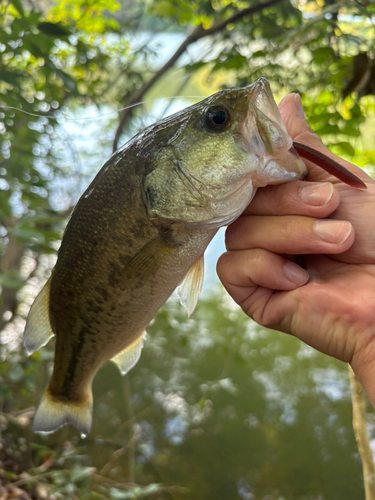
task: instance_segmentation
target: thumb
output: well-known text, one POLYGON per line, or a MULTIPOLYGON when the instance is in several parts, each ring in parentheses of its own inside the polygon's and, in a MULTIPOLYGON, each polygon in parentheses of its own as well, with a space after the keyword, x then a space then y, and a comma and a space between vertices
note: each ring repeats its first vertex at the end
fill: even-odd
POLYGON ((323 145, 321 140, 312 130, 305 118, 300 96, 297 94, 289 94, 279 103, 279 110, 283 121, 291 138, 294 140, 308 144, 312 147, 322 150, 322 147, 326 149, 323 145))

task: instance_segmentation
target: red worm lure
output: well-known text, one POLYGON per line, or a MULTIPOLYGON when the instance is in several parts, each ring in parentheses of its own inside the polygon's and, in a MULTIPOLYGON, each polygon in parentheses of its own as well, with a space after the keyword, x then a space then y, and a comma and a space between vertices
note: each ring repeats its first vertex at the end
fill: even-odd
POLYGON ((298 154, 303 158, 308 160, 314 163, 326 171, 350 186, 359 189, 367 189, 366 184, 355 175, 337 162, 324 154, 304 144, 294 141, 293 140, 293 145, 298 154))

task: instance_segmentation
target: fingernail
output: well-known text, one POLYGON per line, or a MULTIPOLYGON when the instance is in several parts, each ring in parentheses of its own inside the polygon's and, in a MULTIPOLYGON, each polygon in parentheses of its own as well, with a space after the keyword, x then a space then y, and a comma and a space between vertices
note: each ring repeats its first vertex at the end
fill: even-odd
POLYGON ((331 199, 333 195, 334 191, 332 183, 323 183, 321 184, 316 184, 308 185, 301 189, 300 196, 302 202, 309 205, 316 206, 326 206, 331 199))
POLYGON ((306 283, 309 279, 309 275, 307 271, 296 264, 290 261, 287 261, 284 267, 284 274, 289 280, 298 285, 302 285, 306 283))
POLYGON ((305 118, 304 114, 304 110, 302 105, 301 98, 299 94, 294 94, 294 96, 295 106, 298 113, 302 118, 305 118))
POLYGON ((315 221, 314 230, 317 236, 322 240, 328 243, 338 244, 342 244, 349 236, 351 232, 352 228, 351 223, 344 221, 322 220, 315 221))

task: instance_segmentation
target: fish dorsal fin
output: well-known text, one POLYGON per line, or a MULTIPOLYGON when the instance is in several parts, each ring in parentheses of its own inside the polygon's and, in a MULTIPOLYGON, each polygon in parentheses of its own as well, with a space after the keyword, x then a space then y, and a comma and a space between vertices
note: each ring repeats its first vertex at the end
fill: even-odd
POLYGON ((124 375, 133 368, 138 361, 140 357, 146 335, 146 331, 144 331, 138 339, 129 346, 115 356, 111 359, 119 368, 122 374, 124 375))
POLYGON ((49 305, 50 287, 51 277, 46 283, 32 305, 27 318, 23 341, 25 347, 28 354, 30 355, 45 345, 54 334, 51 327, 49 316, 49 305))
POLYGON ((189 270, 187 274, 182 282, 179 286, 177 292, 181 303, 187 310, 189 316, 192 314, 196 306, 202 287, 203 283, 204 271, 204 258, 203 254, 194 264, 189 270))

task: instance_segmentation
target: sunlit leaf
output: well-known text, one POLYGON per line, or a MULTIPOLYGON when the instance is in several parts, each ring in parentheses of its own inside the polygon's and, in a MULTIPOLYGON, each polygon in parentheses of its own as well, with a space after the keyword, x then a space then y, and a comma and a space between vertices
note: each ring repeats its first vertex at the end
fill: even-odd
POLYGON ((24 16, 24 12, 21 0, 9 0, 10 2, 17 10, 22 16, 24 16))

